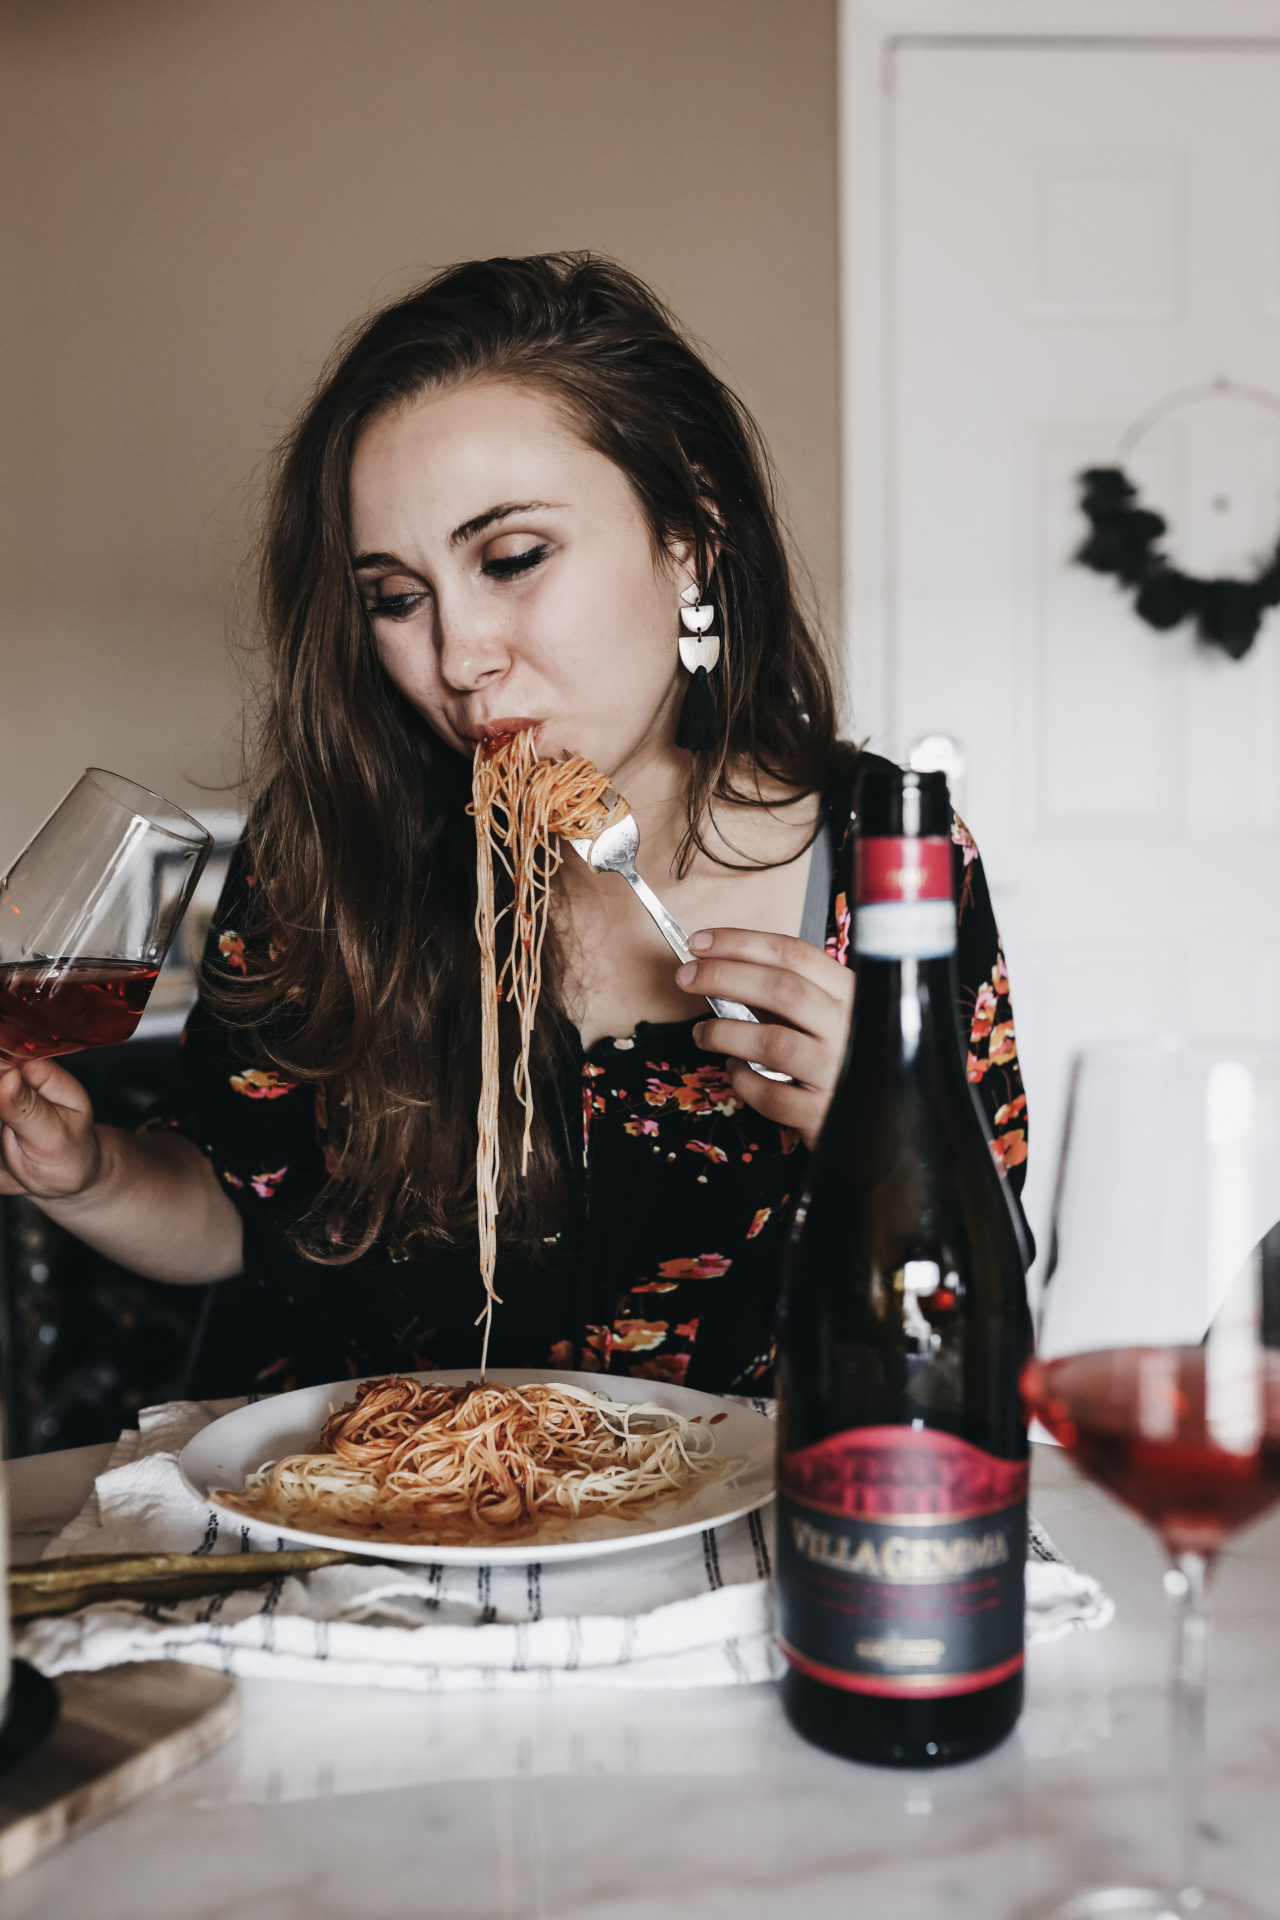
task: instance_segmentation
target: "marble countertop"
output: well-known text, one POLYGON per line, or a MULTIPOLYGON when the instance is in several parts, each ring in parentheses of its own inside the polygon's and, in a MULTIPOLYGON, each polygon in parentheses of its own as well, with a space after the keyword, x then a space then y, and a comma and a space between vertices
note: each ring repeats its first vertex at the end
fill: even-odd
MULTIPOLYGON (((873 1771, 809 1749, 788 1727, 771 1686, 647 1693, 425 1696, 269 1682, 243 1683, 244 1731, 226 1748, 3 1886, 4 1920, 424 1920, 657 1920, 779 1920, 779 1916, 855 1914, 862 1920, 1027 1920, 1048 1902, 1092 1881, 1157 1879, 1172 1855, 1172 1812, 1167 1791, 1167 1687, 1173 1624, 1158 1547, 1142 1526, 1078 1478, 1056 1449, 1035 1449, 1032 1506, 1068 1557, 1103 1580, 1118 1604, 1112 1625, 1031 1650, 1026 1713, 1004 1747, 970 1766, 926 1774, 873 1771)), ((1218 1574, 1204 1846, 1206 1880, 1280 1913, 1280 1515, 1240 1536, 1218 1574)), ((86 1449, 11 1466, 18 1557, 30 1557, 83 1499, 106 1450, 86 1449)))

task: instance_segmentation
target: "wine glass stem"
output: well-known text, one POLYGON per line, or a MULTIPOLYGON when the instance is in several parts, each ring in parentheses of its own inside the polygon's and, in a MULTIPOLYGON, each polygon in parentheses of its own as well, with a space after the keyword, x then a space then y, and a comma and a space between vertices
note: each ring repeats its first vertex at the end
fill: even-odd
POLYGON ((1179 1843, 1179 1878, 1177 1884, 1178 1914, 1195 1915, 1203 1903, 1199 1872, 1199 1838, 1205 1750, 1205 1703, 1210 1624, 1208 1589, 1211 1560, 1199 1552, 1182 1552, 1175 1559, 1183 1578, 1173 1701, 1174 1717, 1174 1762, 1179 1843))

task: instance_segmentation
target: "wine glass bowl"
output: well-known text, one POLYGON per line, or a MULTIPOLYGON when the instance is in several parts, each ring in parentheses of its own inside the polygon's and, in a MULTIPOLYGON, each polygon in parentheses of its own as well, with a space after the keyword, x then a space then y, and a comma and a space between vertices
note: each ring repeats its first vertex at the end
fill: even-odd
POLYGON ((1251 1909, 1199 1886, 1197 1850, 1208 1638, 1208 1583, 1226 1537, 1280 1503, 1280 1044, 1253 1042, 1163 1040, 1116 1044, 1084 1053, 1075 1063, 1057 1180, 1048 1275, 1041 1305, 1036 1355, 1022 1374, 1025 1403, 1083 1472, 1154 1528, 1181 1577, 1167 1582, 1182 1606, 1174 1691, 1173 1748, 1181 1849, 1173 1888, 1101 1888, 1075 1896, 1050 1919, 1250 1920, 1251 1909))
POLYGON ((0 881, 0 1066, 120 1043, 134 1032, 213 843, 198 821, 152 792, 103 769, 88 769, 0 881))
POLYGON ((1184 1553, 1217 1554, 1228 1534, 1260 1517, 1280 1499, 1280 1353, 1261 1351, 1256 1376, 1258 1419, 1252 1432, 1247 1419, 1239 1420, 1225 1445, 1220 1411, 1215 1432, 1215 1383, 1205 1348, 1135 1348, 1077 1354, 1046 1363, 1033 1362, 1024 1373, 1023 1392, 1040 1420, 1084 1472, 1152 1526, 1175 1561, 1184 1553))

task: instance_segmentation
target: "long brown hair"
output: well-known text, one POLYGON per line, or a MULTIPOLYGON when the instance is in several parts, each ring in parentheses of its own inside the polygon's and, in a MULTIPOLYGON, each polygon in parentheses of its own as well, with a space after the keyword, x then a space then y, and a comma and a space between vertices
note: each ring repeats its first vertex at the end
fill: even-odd
MULTIPOLYGON (((274 680, 264 719, 246 856, 255 879, 249 946, 272 957, 244 980, 217 975, 208 984, 221 1014, 245 1033, 252 1051, 295 1081, 316 1083, 330 1179, 315 1217, 297 1227, 297 1243, 313 1260, 350 1261, 384 1235, 396 1247, 456 1241, 475 1229, 474 1162, 480 1057, 470 765, 439 739, 383 672, 349 559, 349 477, 356 440, 373 417, 417 396, 482 376, 539 386, 566 407, 585 443, 615 462, 635 490, 656 547, 689 540, 725 624, 715 750, 690 754, 685 866, 699 845, 713 798, 758 805, 758 773, 799 794, 823 783, 836 751, 834 694, 821 650, 800 609, 776 512, 768 460, 753 420, 646 285, 614 263, 584 253, 471 262, 448 269, 356 331, 340 348, 278 458, 263 550, 260 597, 274 680)), ((562 1009, 554 945, 547 951, 533 1064, 541 1105, 528 1176, 514 1180, 521 1115, 504 1096, 500 1133, 503 1237, 529 1247, 555 1227, 563 1189, 559 1088, 577 1040, 562 1009)), ((505 1034, 504 1088, 513 1038, 505 1034)))

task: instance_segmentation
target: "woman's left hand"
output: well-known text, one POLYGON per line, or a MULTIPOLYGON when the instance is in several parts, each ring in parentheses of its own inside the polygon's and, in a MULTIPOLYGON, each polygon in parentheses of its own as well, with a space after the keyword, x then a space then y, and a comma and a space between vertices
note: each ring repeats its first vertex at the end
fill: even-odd
POLYGON ((676 982, 692 995, 732 999, 746 1004, 761 1016, 759 1024, 712 1016, 699 1023, 693 1034, 702 1049, 728 1057, 731 1088, 760 1115, 797 1131, 812 1149, 827 1111, 843 1059, 852 1013, 855 981, 853 973, 827 954, 798 938, 733 928, 715 928, 692 936, 695 959, 678 969, 676 982), (790 1076, 792 1084, 770 1080, 752 1071, 751 1060, 790 1076))

